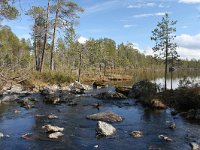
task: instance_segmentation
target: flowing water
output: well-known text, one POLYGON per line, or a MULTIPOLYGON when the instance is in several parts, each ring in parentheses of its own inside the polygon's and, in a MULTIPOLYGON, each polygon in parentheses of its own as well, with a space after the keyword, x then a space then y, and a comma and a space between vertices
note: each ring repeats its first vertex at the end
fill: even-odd
MULTIPOLYGON (((200 144, 200 125, 197 123, 191 123, 179 116, 173 117, 170 113, 170 109, 157 111, 146 108, 136 104, 134 99, 113 101, 115 100, 99 100, 90 96, 85 95, 74 98, 78 105, 73 107, 66 104, 56 105, 50 105, 44 104, 41 100, 37 103, 35 108, 29 109, 22 108, 17 104, 4 104, 0 105, 0 132, 10 135, 10 137, 0 138, 0 149, 3 150, 74 150, 91 150, 95 149, 104 150, 147 150, 151 148, 160 148, 164 150, 191 150, 189 143, 194 141, 200 144), (107 137, 97 138, 95 130, 97 121, 87 120, 86 116, 91 114, 106 111, 111 111, 124 117, 123 122, 111 124, 118 130, 113 137, 107 137), (60 127, 64 127, 64 136, 58 140, 51 140, 47 138, 47 135, 42 128, 42 126, 48 124, 55 125, 60 127), (129 135, 129 133, 134 130, 139 130, 144 133, 144 137, 140 138, 134 138, 129 135), (173 142, 167 142, 158 138, 161 133, 173 139, 173 142), (25 133, 32 133, 31 139, 27 140, 20 137, 25 133), (176 122, 177 128, 173 130, 168 128, 169 122, 176 122), (57 119, 48 119, 47 115, 52 113, 60 117, 57 119), (92 105, 98 102, 102 105, 99 110, 93 107, 92 105), (20 113, 14 113, 15 109, 21 111, 20 113), (35 116, 40 115, 42 116, 35 116)), ((40 100, 40 96, 36 94, 35 96, 40 100)), ((106 90, 113 90, 109 88, 106 90)))

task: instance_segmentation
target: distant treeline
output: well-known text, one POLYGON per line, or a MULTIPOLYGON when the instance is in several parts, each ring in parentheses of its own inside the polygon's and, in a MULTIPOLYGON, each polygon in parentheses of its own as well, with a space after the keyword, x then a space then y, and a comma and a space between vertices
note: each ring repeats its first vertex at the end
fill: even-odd
MULTIPOLYGON (((98 72, 106 75, 107 72, 113 72, 111 71, 122 69, 128 73, 128 70, 135 69, 150 69, 155 70, 163 68, 163 61, 160 59, 156 59, 151 56, 147 56, 136 49, 132 43, 121 44, 117 45, 114 40, 108 38, 98 39, 90 39, 85 42, 87 43, 81 44, 78 42, 70 42, 66 39, 57 38, 56 47, 54 53, 54 69, 57 71, 66 71, 66 72, 78 70, 85 72, 89 71, 98 72)), ((20 68, 32 69, 33 71, 36 67, 36 57, 34 45, 35 44, 31 39, 27 40, 23 39, 19 39, 11 30, 9 26, 1 26, 0 31, 0 67, 6 67, 15 69, 20 68)), ((182 60, 178 63, 177 68, 182 69, 190 69, 195 70, 200 68, 200 60, 196 60, 194 59, 190 60, 182 60)), ((47 42, 47 46, 44 57, 44 70, 48 70, 50 63, 50 54, 51 44, 47 42)), ((36 55, 40 57, 40 53, 36 55)))

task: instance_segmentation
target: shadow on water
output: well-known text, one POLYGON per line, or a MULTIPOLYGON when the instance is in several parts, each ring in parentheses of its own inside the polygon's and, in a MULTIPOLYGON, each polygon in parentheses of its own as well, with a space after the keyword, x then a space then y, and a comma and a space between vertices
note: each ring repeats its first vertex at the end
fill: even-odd
POLYGON ((189 123, 178 116, 175 120, 170 114, 170 110, 157 111, 145 108, 139 105, 135 105, 135 101, 132 99, 125 100, 123 101, 99 100, 89 96, 80 96, 75 98, 77 105, 73 107, 66 104, 56 105, 49 105, 45 104, 41 101, 37 104, 35 108, 27 110, 18 106, 17 104, 4 105, 0 105, 0 132, 10 135, 10 138, 6 138, 0 139, 0 144, 1 150, 25 150, 29 149, 46 150, 55 150, 57 149, 62 150, 67 149, 74 150, 81 149, 79 150, 97 149, 106 150, 111 149, 122 150, 126 149, 127 150, 131 149, 144 150, 149 148, 150 146, 159 147, 166 150, 186 150, 190 149, 189 142, 194 141, 200 144, 200 134, 199 125, 189 123), (117 128, 117 133, 112 137, 96 138, 95 130, 97 121, 86 120, 86 116, 96 112, 112 111, 124 117, 123 123, 114 123, 113 126, 117 128), (63 137, 58 140, 51 140, 47 138, 47 135, 42 128, 42 126, 47 124, 54 125, 65 128, 63 137), (129 133, 134 130, 140 130, 144 132, 144 137, 136 139, 132 138, 129 133), (167 135, 175 141, 171 142, 163 141, 157 137, 161 134, 167 135), (25 133, 32 133, 32 140, 25 140, 20 137, 25 133), (174 130, 168 129, 168 123, 172 121, 177 124, 177 128, 174 130), (58 115, 58 119, 48 119, 47 115, 52 114, 58 115), (99 110, 93 107, 92 105, 98 102, 102 105, 99 110), (14 113, 15 108, 16 109, 22 112, 19 113, 14 113), (93 147, 98 144, 98 148, 93 147))

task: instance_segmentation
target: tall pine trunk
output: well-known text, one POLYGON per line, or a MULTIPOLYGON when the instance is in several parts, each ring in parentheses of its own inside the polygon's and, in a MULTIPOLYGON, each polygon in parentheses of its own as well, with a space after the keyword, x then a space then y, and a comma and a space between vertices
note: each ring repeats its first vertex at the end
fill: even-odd
POLYGON ((44 57, 46 46, 47 39, 48 25, 49 12, 50 6, 50 0, 48 0, 47 14, 46 19, 45 26, 45 30, 44 41, 42 51, 42 55, 40 67, 40 72, 42 72, 44 61, 44 57))
POLYGON ((54 50, 56 37, 56 33, 57 23, 59 10, 59 6, 60 0, 58 0, 57 4, 56 15, 54 27, 53 38, 51 51, 50 64, 50 70, 54 70, 54 50))
POLYGON ((166 82, 167 78, 167 74, 168 60, 168 38, 166 41, 166 52, 165 56, 166 54, 165 59, 165 92, 167 89, 167 80, 166 82))

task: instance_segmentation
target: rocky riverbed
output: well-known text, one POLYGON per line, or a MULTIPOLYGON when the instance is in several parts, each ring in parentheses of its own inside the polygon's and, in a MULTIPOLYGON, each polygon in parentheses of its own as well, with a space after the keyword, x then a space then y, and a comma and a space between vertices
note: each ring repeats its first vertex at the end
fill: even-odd
POLYGON ((148 107, 144 107, 137 103, 136 99, 130 98, 125 99, 113 98, 113 95, 115 88, 111 87, 106 87, 94 90, 80 90, 84 87, 77 86, 73 90, 73 94, 66 88, 62 90, 56 87, 46 88, 30 92, 24 91, 12 92, 8 90, 1 96, 1 100, 7 96, 11 96, 13 102, 5 103, 4 101, 0 106, 0 146, 2 150, 29 149, 46 149, 50 150, 57 149, 67 149, 74 150, 79 149, 83 150, 94 149, 102 149, 100 150, 115 149, 119 150, 122 149, 132 149, 143 150, 147 149, 176 150, 189 150, 199 145, 200 143, 200 126, 198 123, 190 122, 178 115, 172 116, 170 108, 164 109, 153 109, 148 107), (102 98, 96 96, 107 91, 109 94, 102 98), (143 135, 137 138, 139 134, 143 135), (98 122, 98 120, 102 121, 104 122, 98 122), (102 116, 106 115, 110 117, 102 116))

